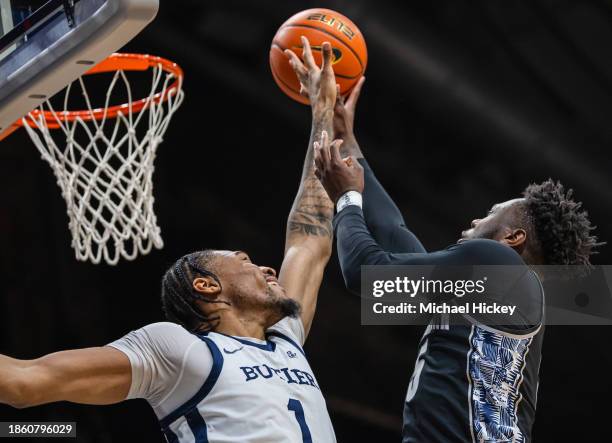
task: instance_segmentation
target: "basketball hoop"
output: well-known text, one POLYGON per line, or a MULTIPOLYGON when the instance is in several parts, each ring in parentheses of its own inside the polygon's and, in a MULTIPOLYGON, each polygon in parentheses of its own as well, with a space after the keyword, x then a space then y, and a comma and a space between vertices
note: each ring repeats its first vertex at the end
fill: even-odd
POLYGON ((179 65, 162 58, 148 55, 115 53, 84 74, 113 73, 102 107, 94 108, 82 77, 68 85, 64 93, 63 110, 57 111, 48 100, 15 124, 24 126, 45 161, 51 166, 66 203, 73 248, 78 260, 99 263, 103 260, 110 265, 115 265, 121 257, 130 260, 150 252, 153 246, 159 249, 164 246, 153 208, 153 174, 156 151, 172 117, 184 99, 182 87, 183 73, 179 65), (132 88, 126 74, 131 71, 152 71, 152 80, 148 95, 143 99, 132 100, 132 88), (68 110, 71 89, 80 88, 86 109, 74 111, 68 110), (125 104, 111 105, 111 97, 122 84, 125 88, 124 93, 128 98, 125 104))

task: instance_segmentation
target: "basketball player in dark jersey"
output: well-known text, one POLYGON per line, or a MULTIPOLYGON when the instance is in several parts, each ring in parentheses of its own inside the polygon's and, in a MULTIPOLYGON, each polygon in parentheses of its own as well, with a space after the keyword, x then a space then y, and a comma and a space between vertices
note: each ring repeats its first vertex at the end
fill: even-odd
POLYGON ((528 186, 522 197, 494 205, 485 217, 474 220, 458 242, 441 251, 427 252, 419 240, 407 227, 399 210, 380 184, 363 156, 353 132, 353 122, 356 103, 364 81, 363 77, 345 103, 340 96, 335 111, 335 137, 343 140, 341 147, 321 148, 315 153, 316 173, 338 210, 334 220, 339 259, 347 288, 358 293, 360 289, 362 265, 507 265, 526 269, 517 288, 521 296, 513 301, 518 314, 497 321, 495 326, 488 325, 486 318, 465 316, 441 326, 432 321, 422 337, 414 372, 409 385, 404 408, 403 443, 466 442, 530 442, 535 413, 539 370, 544 328, 544 294, 537 274, 529 269, 529 265, 569 265, 590 266, 589 258, 598 243, 586 213, 561 184, 549 180, 541 184, 528 186))

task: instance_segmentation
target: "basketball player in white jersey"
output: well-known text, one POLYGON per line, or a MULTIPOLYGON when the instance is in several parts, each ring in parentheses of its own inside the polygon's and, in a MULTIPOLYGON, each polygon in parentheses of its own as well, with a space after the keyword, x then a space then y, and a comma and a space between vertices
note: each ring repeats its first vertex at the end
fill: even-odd
POLYGON ((239 251, 201 251, 182 257, 167 272, 162 281, 162 304, 170 322, 155 323, 132 332, 107 346, 54 353, 34 360, 19 360, 0 355, 0 402, 20 408, 59 401, 104 405, 134 398, 145 398, 153 408, 168 442, 298 442, 335 442, 334 432, 320 388, 302 348, 312 321, 324 269, 331 253, 333 206, 313 172, 313 147, 317 138, 328 151, 337 88, 331 65, 331 46, 325 43, 322 69, 317 67, 308 48, 304 64, 292 53, 287 55, 300 75, 308 77, 311 90, 303 91, 312 102, 313 126, 299 190, 288 219, 284 260, 278 278, 271 268, 255 265, 246 253, 239 251))

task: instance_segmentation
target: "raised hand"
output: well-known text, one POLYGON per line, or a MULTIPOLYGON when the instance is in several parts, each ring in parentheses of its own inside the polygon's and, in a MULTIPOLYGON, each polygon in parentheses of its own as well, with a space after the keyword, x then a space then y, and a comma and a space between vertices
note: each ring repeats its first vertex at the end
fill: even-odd
POLYGON ((362 193, 364 188, 364 172, 362 167, 353 156, 342 159, 339 150, 344 140, 339 140, 329 141, 329 137, 327 132, 323 131, 321 135, 321 140, 314 143, 315 152, 314 156, 315 166, 315 174, 322 184, 331 200, 335 203, 343 194, 349 191, 356 191, 362 193))
POLYGON ((316 65, 308 39, 303 36, 301 37, 303 48, 303 61, 290 49, 285 50, 285 53, 300 82, 301 88, 300 93, 309 99, 314 112, 333 109, 336 102, 337 92, 337 86, 335 80, 335 76, 332 67, 332 48, 329 42, 322 43, 322 50, 323 60, 321 68, 316 65))
POLYGON ((354 122, 356 107, 362 88, 365 82, 365 77, 361 77, 350 93, 347 100, 338 93, 336 104, 334 110, 334 134, 336 138, 354 138, 354 122))

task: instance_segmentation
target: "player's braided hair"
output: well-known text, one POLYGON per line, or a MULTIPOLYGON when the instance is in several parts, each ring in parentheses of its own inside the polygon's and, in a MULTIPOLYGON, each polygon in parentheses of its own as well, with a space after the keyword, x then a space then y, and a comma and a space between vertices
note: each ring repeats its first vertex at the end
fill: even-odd
POLYGON ((219 316, 208 317, 201 311, 196 302, 201 301, 209 303, 215 303, 215 301, 208 300, 194 289, 192 283, 197 276, 207 276, 212 278, 221 286, 220 280, 211 270, 211 266, 215 253, 211 250, 205 250, 186 255, 177 260, 173 266, 168 269, 162 280, 162 289, 161 298, 163 310, 168 320, 181 325, 191 332, 202 332, 212 330, 218 322, 219 316))
POLYGON ((573 200, 573 190, 570 189, 566 191, 561 183, 549 179, 540 184, 531 184, 525 189, 524 194, 528 216, 535 231, 544 263, 548 265, 580 265, 586 268, 591 268, 590 256, 595 253, 595 248, 603 244, 597 242, 597 237, 590 233, 596 228, 591 225, 587 212, 582 207, 582 203, 573 200))

